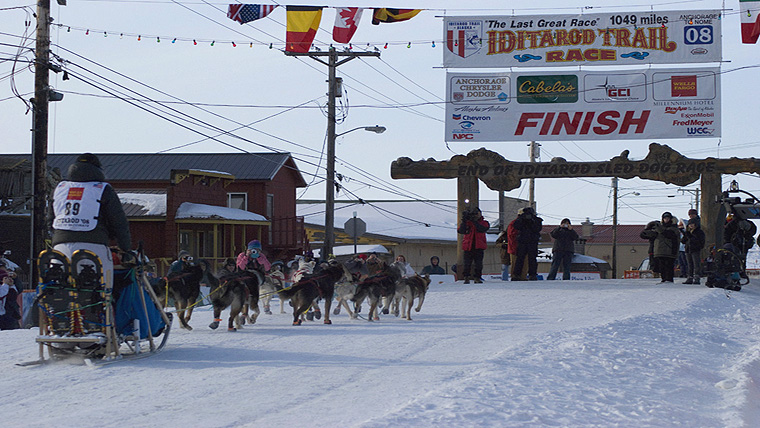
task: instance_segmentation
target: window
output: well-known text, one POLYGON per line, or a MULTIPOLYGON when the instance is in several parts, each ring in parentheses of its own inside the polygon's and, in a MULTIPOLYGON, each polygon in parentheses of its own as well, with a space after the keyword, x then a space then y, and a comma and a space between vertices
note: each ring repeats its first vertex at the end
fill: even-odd
POLYGON ((247 210, 247 193, 228 193, 228 208, 234 208, 243 210, 247 210))

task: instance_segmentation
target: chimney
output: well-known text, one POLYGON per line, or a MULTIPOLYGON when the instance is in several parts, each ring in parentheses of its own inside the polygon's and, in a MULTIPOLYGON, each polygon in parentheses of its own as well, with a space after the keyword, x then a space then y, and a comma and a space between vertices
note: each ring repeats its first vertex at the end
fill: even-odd
POLYGON ((593 225, 594 223, 590 221, 591 220, 587 217, 585 221, 581 223, 582 228, 582 232, 581 237, 586 238, 588 238, 592 236, 593 230, 593 225))

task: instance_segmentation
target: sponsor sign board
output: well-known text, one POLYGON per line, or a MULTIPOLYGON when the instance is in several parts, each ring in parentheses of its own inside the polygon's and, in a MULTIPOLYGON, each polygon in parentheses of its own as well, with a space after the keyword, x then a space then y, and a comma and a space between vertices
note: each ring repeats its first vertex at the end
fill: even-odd
POLYGON ((454 68, 527 67, 586 65, 670 64, 720 62, 722 58, 721 41, 721 10, 701 10, 696 11, 635 12, 520 16, 469 16, 444 18, 444 45, 443 67, 454 68))
POLYGON ((556 73, 546 72, 502 73, 447 73, 446 141, 476 141, 480 142, 523 141, 606 140, 721 137, 719 67, 701 68, 630 69, 599 72, 580 71, 556 73))

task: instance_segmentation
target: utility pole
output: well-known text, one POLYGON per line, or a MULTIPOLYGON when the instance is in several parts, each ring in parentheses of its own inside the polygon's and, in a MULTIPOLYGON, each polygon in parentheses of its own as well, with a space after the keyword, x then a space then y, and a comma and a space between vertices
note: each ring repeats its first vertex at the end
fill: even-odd
MULTIPOLYGON (((540 144, 536 143, 535 141, 531 141, 529 147, 529 152, 530 162, 533 163, 540 157, 539 150, 540 144)), ((535 209, 535 178, 529 178, 529 205, 535 209)))
POLYGON ((617 236, 618 214, 618 180, 617 176, 612 178, 613 196, 613 212, 612 239, 612 278, 617 280, 617 236))
POLYGON ((698 186, 697 188, 692 190, 691 189, 687 189, 681 188, 677 190, 682 194, 688 192, 695 195, 695 202, 694 207, 697 211, 697 212, 699 216, 700 208, 700 189, 698 186))
POLYGON ((337 84, 336 71, 337 67, 357 57, 380 57, 380 52, 354 52, 349 50, 340 52, 331 46, 327 52, 284 52, 288 56, 306 56, 328 66, 328 112, 327 135, 326 184, 325 231, 325 237, 321 257, 326 260, 333 251, 334 243, 334 216, 335 194, 335 165, 336 111, 337 84), (319 57, 328 57, 328 62, 324 61, 319 57), (340 57, 346 57, 340 61, 340 57))
POLYGON ((32 150, 33 204, 31 219, 31 233, 30 278, 35 278, 36 260, 39 253, 43 250, 46 232, 46 211, 48 191, 47 186, 47 166, 49 94, 49 54, 50 0, 37 0, 37 20, 35 58, 35 94, 32 100, 33 124, 32 150))

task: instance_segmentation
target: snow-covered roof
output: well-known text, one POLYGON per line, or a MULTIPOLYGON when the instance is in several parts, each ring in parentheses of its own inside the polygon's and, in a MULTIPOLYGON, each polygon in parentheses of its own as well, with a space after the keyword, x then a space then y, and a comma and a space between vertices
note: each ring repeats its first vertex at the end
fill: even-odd
POLYGON ((247 211, 238 209, 219 206, 215 206, 203 204, 199 204, 184 202, 178 208, 174 219, 218 219, 244 221, 259 221, 266 222, 267 220, 264 216, 247 211))
POLYGON ((167 210, 166 198, 166 193, 147 193, 117 192, 120 200, 123 206, 130 205, 134 205, 134 210, 129 210, 125 206, 125 211, 130 216, 166 216, 167 210))
MULTIPOLYGON (((571 262, 577 264, 607 264, 608 262, 602 259, 596 258, 591 256, 575 253, 573 257, 571 262)), ((537 258, 537 262, 551 262, 552 248, 539 248, 539 254, 537 258)))
MULTIPOLYGON (((357 245, 357 254, 369 254, 373 253, 382 254, 391 254, 384 246, 380 245, 357 245)), ((342 246, 337 246, 333 248, 333 255, 338 256, 350 255, 354 254, 354 245, 344 245, 342 246)), ((317 249, 313 251, 315 257, 319 258, 321 253, 321 249, 317 249)))

